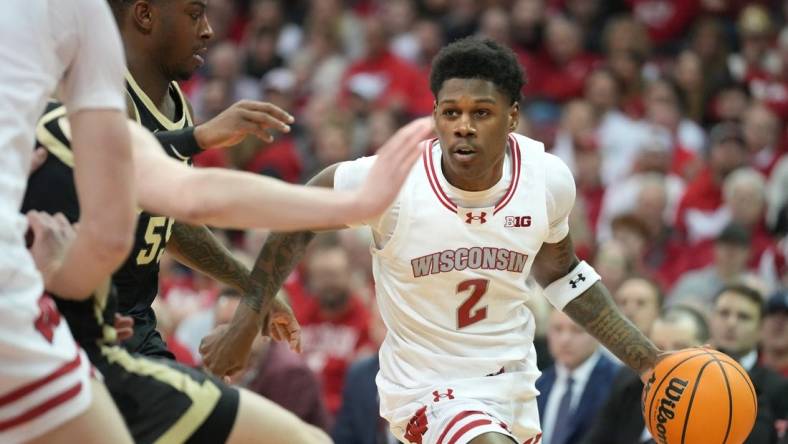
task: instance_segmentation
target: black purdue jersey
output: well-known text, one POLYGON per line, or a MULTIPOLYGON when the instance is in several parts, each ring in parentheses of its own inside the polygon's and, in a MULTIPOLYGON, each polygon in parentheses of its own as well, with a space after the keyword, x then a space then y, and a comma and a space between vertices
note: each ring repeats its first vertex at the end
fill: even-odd
MULTIPOLYGON (((225 442, 232 431, 239 405, 238 390, 225 385, 199 370, 189 368, 168 359, 155 359, 134 354, 114 345, 116 334, 113 327, 117 296, 109 279, 87 301, 67 301, 54 295, 59 310, 68 323, 73 335, 100 373, 135 442, 143 443, 164 442, 202 443, 225 442), (195 418, 194 408, 199 408, 200 412, 195 418)), ((37 146, 44 146, 49 152, 45 163, 30 176, 22 209, 23 213, 33 209, 53 213, 62 212, 72 223, 78 221, 80 216, 72 169, 73 161, 65 107, 54 102, 49 104, 36 129, 37 146)), ((162 342, 154 346, 160 349, 165 346, 162 342)))
MULTIPOLYGON (((131 315, 140 320, 138 323, 141 328, 143 319, 149 321, 151 327, 155 326, 155 321, 152 317, 151 305, 158 292, 159 261, 170 236, 173 222, 171 218, 141 212, 138 221, 132 253, 123 265, 113 276, 113 281, 117 288, 119 297, 119 309, 122 313, 131 315)), ((137 84, 131 76, 127 74, 126 92, 130 99, 130 112, 140 124, 152 132, 177 130, 192 126, 193 122, 184 95, 174 81, 167 90, 175 105, 175 119, 171 120, 161 113, 150 99, 137 84)), ((164 146, 168 156, 191 164, 190 158, 182 155, 172 146, 164 146)), ((135 327, 135 337, 128 344, 130 350, 136 351, 137 342, 144 340, 137 337, 135 327)))
MULTIPOLYGON (((68 133, 65 107, 57 103, 50 102, 36 129, 37 146, 44 146, 49 152, 45 163, 29 177, 28 184, 22 206, 22 211, 37 210, 54 214, 61 211, 71 223, 79 221, 79 208, 72 170, 73 160, 68 133)), ((90 299, 83 301, 73 301, 61 299, 54 295, 59 309, 66 319, 76 340, 85 347, 101 342, 111 342, 115 340, 115 333, 112 327, 117 300, 113 287, 108 280, 106 284, 99 288, 90 299)))

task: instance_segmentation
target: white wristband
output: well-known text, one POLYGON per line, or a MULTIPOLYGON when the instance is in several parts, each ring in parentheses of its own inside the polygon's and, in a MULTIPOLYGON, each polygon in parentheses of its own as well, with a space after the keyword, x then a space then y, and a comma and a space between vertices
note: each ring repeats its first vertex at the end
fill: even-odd
POLYGON ((553 306, 559 310, 563 310, 566 305, 588 289, 601 278, 593 268, 586 261, 581 261, 572 271, 565 276, 553 282, 545 288, 543 293, 546 298, 553 306))

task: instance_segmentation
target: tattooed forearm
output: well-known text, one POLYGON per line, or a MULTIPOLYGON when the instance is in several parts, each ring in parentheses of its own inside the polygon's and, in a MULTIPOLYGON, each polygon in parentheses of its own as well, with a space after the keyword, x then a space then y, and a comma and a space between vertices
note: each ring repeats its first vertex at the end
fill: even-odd
POLYGON ((582 326, 627 365, 641 373, 654 366, 659 350, 631 322, 624 317, 615 305, 608 292, 602 284, 598 282, 581 295, 568 304, 563 310, 576 322, 582 326))
POLYGON ((271 233, 260 252, 252 270, 251 277, 260 287, 260 292, 256 300, 245 299, 245 302, 255 308, 255 303, 258 311, 262 305, 273 299, 286 279, 301 259, 309 243, 316 234, 312 232, 294 232, 290 233, 271 233))
POLYGON ((174 222, 172 229, 172 234, 167 246, 167 251, 175 257, 179 262, 205 274, 216 280, 233 287, 252 297, 258 292, 258 286, 249 276, 249 269, 232 256, 232 254, 215 236, 206 226, 195 226, 178 222, 174 222))
MULTIPOLYGON (((276 295, 283 283, 301 259, 309 243, 315 236, 315 232, 304 231, 300 232, 278 233, 271 233, 262 248, 256 260, 251 273, 251 279, 255 281, 261 290, 256 300, 246 298, 245 302, 254 308, 259 312, 263 305, 267 305, 276 295)), ((306 186, 311 186, 333 188, 334 175, 339 164, 334 164, 324 169, 308 182, 306 186)))

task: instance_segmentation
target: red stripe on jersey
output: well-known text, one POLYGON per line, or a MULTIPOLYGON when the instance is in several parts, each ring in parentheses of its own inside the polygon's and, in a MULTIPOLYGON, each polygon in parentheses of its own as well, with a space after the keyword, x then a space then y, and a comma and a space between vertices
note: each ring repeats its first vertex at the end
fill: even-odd
POLYGON ((77 349, 77 354, 74 360, 65 364, 47 376, 27 384, 1 397, 0 398, 0 407, 11 403, 19 399, 36 390, 46 384, 80 367, 81 361, 81 353, 79 353, 79 349, 77 349))
MULTIPOLYGON (((427 148, 424 152, 423 159, 429 182, 432 189, 439 201, 448 209, 454 213, 458 211, 457 205, 453 203, 446 193, 442 188, 434 165, 434 161, 432 155, 432 147, 437 139, 433 139, 428 142, 427 148)), ((496 205, 493 212, 495 214, 506 206, 512 199, 515 193, 519 183, 521 167, 521 152, 518 141, 510 133, 509 137, 512 162, 512 179, 506 193, 496 205)))
POLYGON ((471 430, 478 427, 486 425, 492 424, 492 421, 488 419, 478 419, 470 422, 461 428, 454 434, 452 438, 447 444, 454 444, 467 433, 471 430))
POLYGON ((506 194, 496 206, 493 212, 494 215, 508 204, 512 200, 518 185, 520 179, 521 161, 521 151, 518 143, 515 137, 510 134, 509 136, 511 152, 512 152, 512 179, 506 194))
POLYGON ((70 388, 19 415, 0 422, 0 432, 30 421, 46 413, 52 409, 72 399, 78 395, 82 388, 82 382, 80 381, 70 388))
POLYGON ((485 414, 480 411, 463 411, 456 415, 447 425, 444 429, 439 438, 437 444, 442 444, 445 437, 448 433, 451 428, 458 422, 467 417, 471 415, 478 414, 485 414))
POLYGON ((434 170, 432 155, 432 147, 436 139, 431 139, 428 143, 423 155, 424 166, 426 171, 429 183, 434 193, 443 206, 444 206, 453 213, 457 213, 457 206, 452 202, 441 188, 434 170))

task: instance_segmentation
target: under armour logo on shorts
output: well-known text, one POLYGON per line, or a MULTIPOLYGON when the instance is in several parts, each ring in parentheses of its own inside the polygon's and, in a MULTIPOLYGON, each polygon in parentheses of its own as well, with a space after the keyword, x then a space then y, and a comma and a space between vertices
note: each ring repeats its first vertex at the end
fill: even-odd
POLYGON ((577 286, 581 281, 585 281, 586 279, 583 275, 582 273, 579 273, 576 279, 577 280, 570 280, 569 282, 574 290, 574 288, 577 288, 577 286))
POLYGON ((453 400, 454 398, 453 393, 453 389, 449 388, 446 393, 441 393, 437 390, 433 391, 432 393, 434 397, 433 401, 436 402, 440 401, 441 398, 448 398, 449 400, 453 400))

